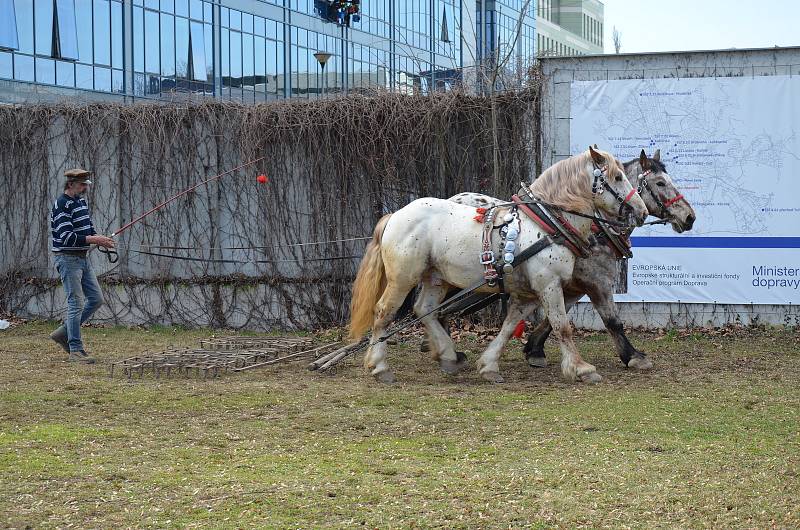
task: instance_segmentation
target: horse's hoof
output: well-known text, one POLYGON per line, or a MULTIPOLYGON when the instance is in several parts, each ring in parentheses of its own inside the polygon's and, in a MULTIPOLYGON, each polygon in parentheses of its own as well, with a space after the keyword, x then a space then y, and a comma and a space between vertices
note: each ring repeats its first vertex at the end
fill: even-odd
POLYGON ((543 368, 547 367, 547 361, 545 357, 535 357, 527 357, 526 359, 529 365, 529 366, 537 368, 543 368))
POLYGON ((397 379, 394 374, 389 370, 388 370, 374 374, 375 379, 381 383, 390 384, 395 383, 397 379))
POLYGON ((653 363, 649 358, 642 356, 641 357, 637 356, 632 358, 628 363, 628 368, 639 370, 649 370, 653 368, 653 363))
POLYGON ((497 384, 503 383, 504 379, 500 373, 495 371, 487 371, 480 374, 484 379, 490 382, 497 384))
POLYGON ((579 380, 584 383, 594 384, 598 383, 602 381, 602 377, 596 372, 589 372, 579 376, 579 380))
POLYGON ((425 353, 430 351, 430 347, 429 342, 426 338, 421 343, 419 348, 420 352, 425 353))
POLYGON ((466 365, 466 358, 460 359, 456 361, 444 359, 440 359, 440 369, 445 373, 449 375, 455 375, 459 373, 466 365))

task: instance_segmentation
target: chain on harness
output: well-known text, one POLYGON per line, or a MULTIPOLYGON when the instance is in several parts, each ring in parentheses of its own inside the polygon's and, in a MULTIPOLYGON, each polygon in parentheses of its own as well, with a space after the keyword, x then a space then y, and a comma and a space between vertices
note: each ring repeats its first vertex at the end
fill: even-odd
POLYGON ((503 217, 503 224, 494 227, 497 210, 496 206, 494 207, 477 209, 478 214, 474 219, 479 222, 483 222, 483 247, 480 257, 480 261, 484 268, 484 277, 488 285, 493 286, 499 283, 503 291, 503 274, 510 274, 513 270, 518 237, 520 233, 520 224, 516 206, 512 207, 503 217), (499 258, 492 248, 492 233, 496 228, 500 235, 498 250, 499 258))

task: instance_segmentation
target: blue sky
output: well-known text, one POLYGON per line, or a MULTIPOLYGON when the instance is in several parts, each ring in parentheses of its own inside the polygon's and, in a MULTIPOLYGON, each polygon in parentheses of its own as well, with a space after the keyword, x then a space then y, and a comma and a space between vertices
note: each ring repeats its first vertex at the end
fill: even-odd
POLYGON ((621 53, 710 49, 745 48, 784 46, 800 46, 800 0, 603 0, 605 5, 605 53, 615 53, 611 35, 614 25, 620 31, 622 44, 621 53))

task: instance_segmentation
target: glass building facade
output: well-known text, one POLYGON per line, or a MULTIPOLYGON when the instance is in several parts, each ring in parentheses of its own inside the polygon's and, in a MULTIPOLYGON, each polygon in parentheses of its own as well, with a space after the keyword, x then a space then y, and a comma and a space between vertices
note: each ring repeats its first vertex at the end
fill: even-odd
MULTIPOLYGON (((460 80, 464 67, 492 50, 492 44, 511 38, 523 0, 491 1, 491 10, 473 0, 359 0, 357 13, 342 24, 323 15, 331 1, 317 0, 0 0, 0 79, 16 82, 18 93, 30 84, 147 98, 172 98, 184 95, 221 98, 252 103, 288 97, 313 98, 322 94, 384 89, 416 94, 449 87, 460 80), (316 56, 319 51, 331 55, 323 70, 316 56)), ((517 53, 534 56, 533 22, 525 19, 517 53)))
POLYGON ((535 20, 537 1, 526 2, 526 0, 478 0, 476 34, 478 61, 482 63, 489 61, 502 61, 507 55, 512 66, 527 65, 534 60, 536 54, 535 43, 535 20), (519 35, 515 40, 518 22, 520 24, 519 35))

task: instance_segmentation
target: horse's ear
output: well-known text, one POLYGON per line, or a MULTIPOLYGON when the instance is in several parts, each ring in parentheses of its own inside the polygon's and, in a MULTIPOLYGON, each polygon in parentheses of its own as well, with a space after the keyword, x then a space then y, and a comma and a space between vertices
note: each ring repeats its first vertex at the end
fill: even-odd
POLYGON ((595 143, 594 145, 593 143, 593 148, 595 149, 599 149, 598 145, 595 143))
POLYGON ((646 171, 646 170, 650 169, 650 163, 648 159, 644 150, 643 148, 640 153, 640 155, 639 160, 642 171, 646 171))
POLYGON ((660 161, 660 149, 657 149, 654 154, 652 158, 656 161, 660 161))
POLYGON ((606 162, 604 158, 600 153, 596 151, 590 145, 589 150, 590 154, 593 160, 597 165, 601 165, 605 163, 606 162))

